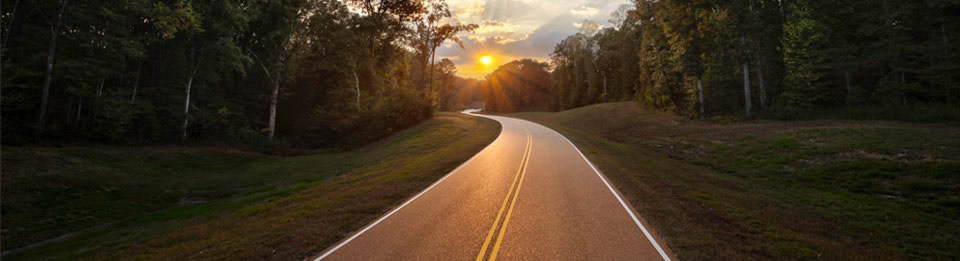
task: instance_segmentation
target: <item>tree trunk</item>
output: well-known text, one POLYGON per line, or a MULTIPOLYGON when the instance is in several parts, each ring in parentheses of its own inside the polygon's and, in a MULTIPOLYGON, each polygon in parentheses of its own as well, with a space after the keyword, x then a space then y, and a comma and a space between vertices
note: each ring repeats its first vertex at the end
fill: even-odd
POLYGON ((55 23, 51 27, 51 40, 48 49, 46 72, 42 89, 41 100, 41 106, 36 124, 35 135, 39 136, 42 131, 48 103, 50 84, 51 86, 52 81, 54 66, 56 48, 59 29, 68 0, 63 0, 60 5, 60 9, 55 23))
POLYGON ((583 99, 581 99, 581 103, 578 105, 583 105, 593 103, 595 100, 595 93, 592 93, 596 90, 593 84, 595 79, 594 69, 593 67, 594 65, 590 62, 585 62, 585 68, 584 72, 587 85, 587 90, 585 94, 583 99))
POLYGON ((131 99, 130 104, 134 104, 135 102, 136 97, 139 83, 140 76, 142 64, 142 59, 138 64, 137 70, 135 76, 135 80, 133 88, 132 98, 131 99))
POLYGON ((419 82, 417 88, 421 88, 419 89, 424 90, 427 88, 426 76, 427 72, 426 71, 427 65, 429 62, 429 51, 425 52, 423 56, 421 63, 421 70, 419 73, 419 82))
POLYGON ((850 72, 849 70, 845 70, 844 73, 845 82, 847 101, 851 100, 852 96, 851 79, 850 72))
POLYGON ((577 61, 574 61, 573 70, 573 77, 574 79, 573 84, 570 89, 569 96, 569 107, 577 107, 579 103, 578 98, 577 92, 581 89, 581 73, 578 67, 579 67, 577 61))
POLYGON ((427 28, 427 34, 424 40, 424 45, 426 48, 426 52, 423 58, 420 76, 421 84, 420 89, 427 89, 427 83, 425 79, 426 77, 426 69, 427 65, 430 61, 430 57, 432 56, 433 50, 431 45, 432 41, 431 36, 431 30, 432 25, 428 23, 427 28))
POLYGON ((82 95, 79 99, 77 112, 76 117, 74 124, 75 126, 79 125, 81 113, 82 111, 82 104, 83 98, 82 95))
POLYGON ((434 70, 435 56, 435 52, 436 46, 431 46, 431 50, 430 55, 431 55, 430 68, 430 79, 429 77, 430 86, 429 90, 432 94, 434 88, 433 84, 434 70))
POLYGON ((607 91, 607 81, 606 72, 604 71, 602 71, 603 91, 603 95, 606 96, 608 92, 607 91))
POLYGON ((361 105, 360 100, 361 96, 359 80, 358 76, 356 72, 356 69, 354 69, 353 72, 353 74, 355 78, 356 98, 356 106, 359 112, 361 109, 361 105))
POLYGON ((702 81, 701 77, 698 76, 697 81, 698 93, 698 97, 700 105, 700 119, 703 120, 705 116, 705 109, 703 93, 702 81))
POLYGON ((749 65, 747 61, 744 61, 742 65, 744 70, 743 77, 744 81, 745 103, 745 107, 746 115, 749 116, 751 115, 751 97, 750 80, 749 65))
POLYGON ((102 94, 102 92, 104 85, 106 77, 103 77, 101 81, 96 90, 96 96, 95 101, 94 114, 92 120, 91 126, 95 126, 98 117, 98 113, 100 106, 102 94))
POLYGON ((181 141, 185 141, 187 135, 187 131, 189 116, 190 102, 190 98, 193 80, 196 73, 197 69, 194 69, 192 73, 189 76, 186 84, 185 85, 185 100, 184 115, 184 119, 182 129, 181 141))
POLYGON ((760 105, 761 111, 767 110, 766 109, 767 104, 765 83, 763 75, 763 62, 762 58, 760 54, 761 50, 759 40, 755 38, 754 40, 757 77, 760 99, 760 105))
MULTIPOLYGON (((750 73, 749 64, 746 58, 742 63, 743 69, 743 75, 745 98, 745 110, 747 116, 751 116, 752 110, 751 112, 751 107, 752 103, 751 100, 750 77, 750 73)), ((741 43, 745 46, 744 36, 741 33, 741 43)))
POLYGON ((73 125, 72 118, 74 114, 74 109, 73 104, 74 106, 74 100, 76 99, 76 95, 71 94, 70 97, 67 108, 68 108, 67 114, 66 114, 65 118, 68 125, 73 125))
POLYGON ((274 81, 272 92, 270 108, 269 129, 270 131, 269 136, 269 140, 273 141, 274 137, 276 128, 276 117, 278 100, 281 74, 279 68, 278 68, 276 72, 276 77, 273 79, 274 81))
POLYGON ((907 105, 906 96, 906 87, 905 72, 903 71, 900 72, 901 76, 901 80, 902 100, 902 105, 905 106, 907 105))

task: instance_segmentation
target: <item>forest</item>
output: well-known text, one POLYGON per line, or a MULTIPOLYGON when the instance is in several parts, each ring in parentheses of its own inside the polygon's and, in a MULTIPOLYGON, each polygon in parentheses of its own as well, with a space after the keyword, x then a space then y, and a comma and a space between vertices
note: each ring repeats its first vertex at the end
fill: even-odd
POLYGON ((556 111, 602 102, 635 100, 645 106, 699 119, 715 117, 801 119, 832 117, 921 121, 956 120, 960 112, 960 45, 950 39, 960 26, 960 1, 881 1, 709 0, 636 0, 611 14, 610 27, 584 20, 579 32, 556 44, 549 61, 525 59, 505 63, 481 80, 460 78, 452 61, 436 57, 436 48, 448 41, 454 42, 479 26, 447 22, 453 13, 444 1, 371 0, 199 1, 177 0, 96 1, 82 0, 32 1, 11 0, 2 2, 2 140, 4 144, 40 144, 97 143, 122 144, 205 143, 244 143, 262 147, 289 147, 358 146, 430 118, 434 111, 461 109, 482 98, 489 112, 556 111))
MULTIPOLYGON (((611 14, 610 27, 603 27, 591 21, 583 21, 579 31, 556 45, 549 64, 549 92, 553 99, 534 99, 538 105, 512 105, 506 109, 491 109, 509 112, 526 107, 537 107, 563 110, 600 102, 634 100, 648 107, 670 111, 693 118, 724 116, 783 119, 844 118, 905 120, 912 121, 957 120, 960 113, 960 46, 951 39, 960 26, 960 1, 899 1, 895 0, 821 1, 747 0, 720 1, 714 0, 636 0, 611 14)), ((514 95, 513 102, 519 102, 543 94, 540 88, 525 88, 534 92, 514 95)), ((503 102, 499 95, 486 98, 487 103, 503 102)), ((539 72, 521 78, 537 79, 539 72)))
POLYGON ((12 0, 2 2, 2 132, 4 144, 56 144, 79 143, 138 144, 177 143, 244 143, 262 146, 352 146, 364 144, 429 118, 441 104, 439 90, 448 89, 455 70, 449 60, 442 60, 434 66, 436 47, 447 41, 458 42, 458 33, 475 29, 477 25, 440 23, 452 15, 445 1, 365 1, 302 0, 198 1, 178 0, 96 1, 82 0, 26 1, 12 0))

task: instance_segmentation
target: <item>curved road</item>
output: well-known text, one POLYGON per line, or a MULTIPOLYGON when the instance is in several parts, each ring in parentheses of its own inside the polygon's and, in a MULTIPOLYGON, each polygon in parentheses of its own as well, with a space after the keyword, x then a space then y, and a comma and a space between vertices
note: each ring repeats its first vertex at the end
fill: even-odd
POLYGON ((609 260, 670 260, 672 256, 648 227, 574 145, 552 129, 524 120, 497 116, 475 115, 498 121, 503 127, 498 138, 468 161, 395 209, 316 256, 315 260, 609 260))

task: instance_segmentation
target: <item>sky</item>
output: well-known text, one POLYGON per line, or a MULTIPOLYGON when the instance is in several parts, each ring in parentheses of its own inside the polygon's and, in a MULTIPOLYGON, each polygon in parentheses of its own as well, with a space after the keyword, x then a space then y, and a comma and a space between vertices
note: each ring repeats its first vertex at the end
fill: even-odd
POLYGON ((454 23, 458 22, 476 24, 480 26, 475 32, 459 35, 464 45, 464 50, 452 42, 447 42, 437 50, 437 60, 448 58, 456 64, 458 76, 481 79, 500 65, 521 58, 532 58, 544 62, 549 61, 549 56, 557 43, 580 30, 579 28, 586 19, 604 27, 609 26, 610 14, 623 4, 629 4, 628 0, 450 0, 446 0, 454 16, 447 22, 454 23), (481 56, 490 56, 493 60, 488 66, 480 63, 481 56))

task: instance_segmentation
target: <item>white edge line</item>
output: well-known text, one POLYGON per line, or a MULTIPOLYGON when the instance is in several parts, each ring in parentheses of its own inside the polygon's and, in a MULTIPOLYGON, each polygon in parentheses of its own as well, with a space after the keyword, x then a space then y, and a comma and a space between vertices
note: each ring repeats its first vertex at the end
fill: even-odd
POLYGON ((671 260, 658 243, 641 223, 631 209, 627 206, 625 202, 616 192, 594 165, 579 149, 579 148, 563 135, 553 129, 540 124, 538 124, 552 131, 566 140, 579 154, 587 163, 608 188, 610 192, 614 195, 621 205, 627 212, 636 224, 642 231, 646 237, 652 244, 664 260, 669 261, 671 260))
POLYGON ((489 148, 500 139, 504 132, 501 126, 501 131, 497 138, 476 154, 452 171, 441 178, 419 193, 388 213, 342 242, 322 255, 313 260, 315 261, 322 260, 353 240, 395 213, 424 194, 443 181, 460 170, 471 162, 489 148))

